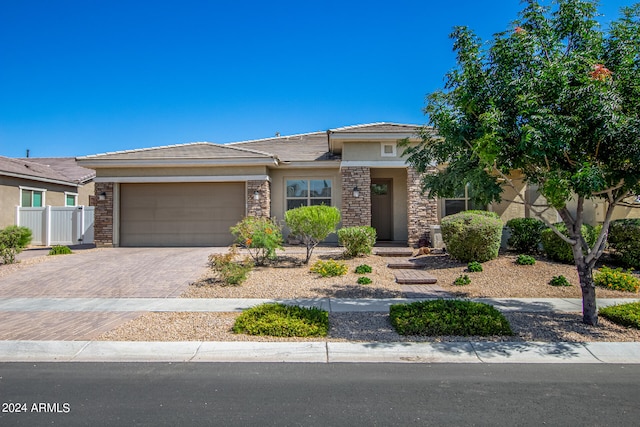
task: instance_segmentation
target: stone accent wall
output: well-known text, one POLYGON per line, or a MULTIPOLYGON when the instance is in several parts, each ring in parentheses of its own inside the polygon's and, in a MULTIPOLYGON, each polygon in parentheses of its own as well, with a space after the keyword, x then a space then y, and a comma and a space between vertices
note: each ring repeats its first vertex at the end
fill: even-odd
POLYGON ((270 217, 271 213, 270 206, 271 208, 270 181, 247 181, 247 216, 270 217), (254 194, 257 190, 259 194, 259 199, 257 202, 254 198, 254 194))
POLYGON ((114 184, 110 182, 99 182, 95 184, 95 194, 94 201, 95 205, 94 228, 94 242, 97 247, 109 247, 113 246, 113 192, 114 184), (105 200, 100 200, 101 193, 105 193, 105 200))
POLYGON ((428 199, 427 196, 422 194, 421 189, 421 175, 410 166, 407 171, 407 175, 408 197, 407 202, 408 206, 408 242, 409 246, 417 247, 431 245, 430 238, 430 225, 438 225, 437 206, 437 199, 428 199))
POLYGON ((341 171, 342 183, 342 227, 359 226, 371 226, 371 176, 369 167, 342 167, 341 171), (359 191, 359 197, 354 197, 353 192, 356 186, 359 191))

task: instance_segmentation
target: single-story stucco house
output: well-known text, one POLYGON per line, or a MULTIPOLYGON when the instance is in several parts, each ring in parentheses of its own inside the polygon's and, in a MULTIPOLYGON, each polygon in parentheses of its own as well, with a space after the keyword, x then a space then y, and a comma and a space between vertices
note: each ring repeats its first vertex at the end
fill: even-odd
POLYGON ((0 228, 16 224, 16 208, 36 208, 48 206, 88 206, 94 193, 94 183, 95 171, 79 166, 74 157, 48 158, 12 158, 0 156, 0 228))
MULTIPOLYGON (((95 186, 96 202, 94 240, 99 246, 223 246, 233 242, 229 228, 247 215, 273 216, 282 222, 286 210, 300 206, 324 204, 340 208, 342 215, 341 226, 370 225, 376 228, 379 240, 406 243, 413 246, 428 240, 431 226, 438 224, 441 216, 472 208, 463 184, 458 198, 433 201, 420 193, 420 177, 406 162, 398 143, 403 138, 418 143, 418 125, 387 123, 373 123, 338 128, 325 131, 224 144, 201 142, 108 153, 80 157, 76 160, 81 166, 96 170, 95 186)), ((506 201, 488 208, 498 213, 504 221, 511 218, 529 216, 522 205, 506 201)), ((519 180, 521 194, 530 199, 539 195, 519 180)), ((598 221, 597 206, 592 219, 598 221)), ((514 196, 507 190, 505 200, 514 196)))

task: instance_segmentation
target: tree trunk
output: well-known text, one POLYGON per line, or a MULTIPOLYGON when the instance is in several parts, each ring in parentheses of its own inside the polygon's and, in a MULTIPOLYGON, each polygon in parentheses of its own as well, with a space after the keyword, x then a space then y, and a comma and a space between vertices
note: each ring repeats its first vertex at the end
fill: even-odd
POLYGON ((575 261, 579 277, 582 294, 583 312, 583 323, 595 326, 598 324, 598 316, 596 302, 596 293, 595 284, 593 278, 593 272, 592 267, 585 262, 584 258, 575 261))

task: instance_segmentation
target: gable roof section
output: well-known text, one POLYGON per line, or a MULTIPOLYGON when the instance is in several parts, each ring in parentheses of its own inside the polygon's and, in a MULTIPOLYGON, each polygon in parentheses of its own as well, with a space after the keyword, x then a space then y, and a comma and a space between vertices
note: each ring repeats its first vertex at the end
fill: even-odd
POLYGON ((244 147, 272 153, 277 156, 280 160, 287 162, 310 161, 320 161, 335 160, 340 158, 333 155, 329 152, 328 137, 327 132, 314 132, 310 133, 276 137, 254 140, 238 142, 226 144, 226 146, 235 147, 244 147))
POLYGON ((329 131, 334 134, 347 133, 370 133, 387 132, 418 133, 420 126, 416 125, 392 123, 388 122, 377 122, 375 123, 365 124, 348 126, 332 129, 329 131))
POLYGON ((74 158, 37 158, 19 159, 0 156, 0 175, 10 176, 20 178, 65 185, 76 186, 92 179, 95 175, 95 171, 78 166, 74 158))

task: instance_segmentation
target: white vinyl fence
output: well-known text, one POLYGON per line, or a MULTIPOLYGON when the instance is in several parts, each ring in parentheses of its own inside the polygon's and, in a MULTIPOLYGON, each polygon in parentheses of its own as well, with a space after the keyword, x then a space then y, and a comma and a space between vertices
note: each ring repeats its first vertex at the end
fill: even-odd
POLYGON ((49 206, 33 208, 17 207, 16 218, 17 225, 27 227, 32 230, 32 244, 48 246, 55 245, 69 245, 93 243, 94 235, 94 207, 81 206, 71 207, 60 207, 49 206))

